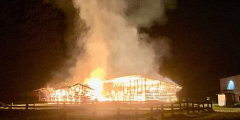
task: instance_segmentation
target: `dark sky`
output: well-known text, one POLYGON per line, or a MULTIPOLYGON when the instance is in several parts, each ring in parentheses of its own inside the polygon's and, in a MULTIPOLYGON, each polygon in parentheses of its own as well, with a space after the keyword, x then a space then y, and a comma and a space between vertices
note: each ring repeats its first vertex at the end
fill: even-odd
MULTIPOLYGON (((187 96, 210 96, 219 93, 219 79, 221 78, 240 74, 240 7, 240 2, 236 0, 179 0, 177 9, 167 12, 168 19, 168 23, 162 26, 156 25, 151 28, 146 30, 152 37, 165 36, 171 39, 172 57, 165 61, 160 71, 160 73, 171 78, 184 87, 180 95, 187 96)), ((3 93, 24 92, 36 89, 45 85, 51 77, 54 70, 58 70, 67 58, 66 43, 64 36, 67 26, 66 16, 63 11, 52 4, 39 2, 41 0, 1 0, 0 15, 0 47, 0 79, 1 83, 0 92, 3 93)))

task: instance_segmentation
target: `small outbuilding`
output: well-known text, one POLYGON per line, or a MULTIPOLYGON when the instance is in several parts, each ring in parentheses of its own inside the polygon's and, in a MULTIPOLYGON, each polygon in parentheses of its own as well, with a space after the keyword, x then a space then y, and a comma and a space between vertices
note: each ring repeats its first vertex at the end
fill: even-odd
POLYGON ((220 79, 220 86, 221 92, 222 93, 218 94, 218 102, 219 106, 226 106, 230 107, 233 106, 234 102, 239 101, 240 101, 240 75, 235 75, 237 76, 233 76, 225 78, 220 79))

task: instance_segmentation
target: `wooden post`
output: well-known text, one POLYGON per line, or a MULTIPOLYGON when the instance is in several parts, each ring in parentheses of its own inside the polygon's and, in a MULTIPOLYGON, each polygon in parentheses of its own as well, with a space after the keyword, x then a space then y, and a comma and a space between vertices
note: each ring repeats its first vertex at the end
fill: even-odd
POLYGON ((203 101, 203 112, 205 108, 205 103, 203 101))
POLYGON ((120 106, 118 104, 117 111, 117 120, 120 120, 120 106))
POLYGON ((11 103, 11 105, 10 109, 12 110, 13 103, 11 103))
POLYGON ((28 110, 28 102, 26 105, 26 110, 28 110))
POLYGON ((207 108, 209 111, 210 106, 209 108, 209 102, 207 102, 207 108))
POLYGON ((145 96, 144 94, 146 100, 146 77, 145 79, 145 86, 144 84, 145 89, 144 87, 145 91, 144 90, 145 94, 145 96))
POLYGON ((57 109, 59 109, 59 101, 57 101, 57 109))
POLYGON ((172 102, 171 104, 171 112, 173 116, 174 114, 174 107, 172 102))
POLYGON ((192 102, 192 110, 194 114, 194 102, 192 102))
POLYGON ((67 116, 66 112, 63 108, 63 111, 60 111, 59 114, 59 119, 62 120, 66 120, 66 116, 67 116))
POLYGON ((186 102, 183 102, 183 109, 186 109, 186 102))
POLYGON ((182 111, 182 107, 181 102, 179 103, 180 109, 180 113, 182 111))
POLYGON ((200 111, 200 104, 198 103, 197 102, 198 106, 198 114, 200 111))
POLYGON ((213 110, 213 106, 212 102, 210 102, 211 106, 211 110, 213 110))
POLYGON ((162 103, 161 106, 161 117, 164 118, 164 107, 162 103))
POLYGON ((151 106, 150 111, 150 117, 152 120, 153 116, 153 106, 151 106))
POLYGON ((186 101, 187 106, 186 110, 187 108, 187 113, 190 114, 189 111, 189 103, 187 102, 186 101))
POLYGON ((96 111, 92 111, 93 117, 96 118, 97 118, 97 112, 96 111))
POLYGON ((135 107, 135 117, 136 115, 135 120, 138 120, 138 107, 135 107))

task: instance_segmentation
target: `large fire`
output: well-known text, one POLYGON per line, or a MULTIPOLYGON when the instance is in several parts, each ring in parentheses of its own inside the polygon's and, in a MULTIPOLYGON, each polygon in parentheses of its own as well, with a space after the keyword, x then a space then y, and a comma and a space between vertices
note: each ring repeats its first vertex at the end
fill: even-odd
POLYGON ((103 89, 103 82, 105 79, 105 73, 103 69, 99 68, 98 68, 92 72, 90 78, 87 78, 84 83, 84 84, 88 84, 87 85, 95 90, 94 92, 99 102, 100 101, 105 101, 108 99, 104 97, 103 97, 102 93, 103 89))
POLYGON ((51 92, 46 99, 49 102, 91 102, 96 100, 101 101, 151 101, 172 102, 177 101, 177 92, 182 88, 167 78, 161 77, 157 79, 151 79, 143 77, 139 75, 135 75, 116 78, 111 80, 105 80, 105 71, 100 68, 96 68, 91 74, 89 78, 85 79, 84 84, 77 84, 70 86, 62 87, 56 90, 51 92))

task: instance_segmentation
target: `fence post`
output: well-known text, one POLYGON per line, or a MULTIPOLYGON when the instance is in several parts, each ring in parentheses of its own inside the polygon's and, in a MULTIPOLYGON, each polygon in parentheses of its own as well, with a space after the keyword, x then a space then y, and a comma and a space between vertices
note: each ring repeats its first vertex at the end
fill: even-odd
POLYGON ((187 113, 190 114, 189 111, 189 102, 186 102, 187 106, 187 113))
POLYGON ((212 101, 210 102, 211 106, 211 110, 213 110, 213 106, 212 101))
POLYGON ((59 109, 59 101, 57 101, 57 109, 59 109))
POLYGON ((203 112, 205 108, 205 103, 203 101, 203 112))
POLYGON ((26 103, 26 110, 28 110, 28 103, 26 103))
POLYGON ((164 107, 162 103, 161 106, 161 117, 164 118, 164 107))
POLYGON ((180 113, 182 111, 182 107, 181 102, 179 103, 180 109, 180 113))
POLYGON ((207 108, 209 111, 210 106, 209 108, 209 102, 207 102, 207 108))
POLYGON ((136 116, 135 120, 138 120, 138 107, 135 107, 135 116, 136 116))
POLYGON ((96 111, 92 111, 93 116, 96 120, 97 116, 97 112, 96 111))
POLYGON ((186 109, 186 102, 183 102, 183 109, 186 109))
POLYGON ((153 106, 151 106, 150 111, 150 117, 152 120, 153 116, 153 106))
POLYGON ((171 104, 171 112, 173 116, 174 114, 174 107, 172 102, 171 104))
POLYGON ((200 105, 198 101, 197 105, 198 103, 198 114, 200 111, 200 105))
POLYGON ((66 103, 64 102, 63 115, 63 120, 66 120, 67 115, 66 110, 66 103))
POLYGON ((194 104, 194 102, 192 102, 192 108, 193 114, 195 110, 193 109, 195 109, 194 104))
POLYGON ((11 105, 10 109, 12 110, 13 104, 12 102, 11 105))
POLYGON ((120 120, 120 106, 118 104, 117 111, 117 120, 120 120))

